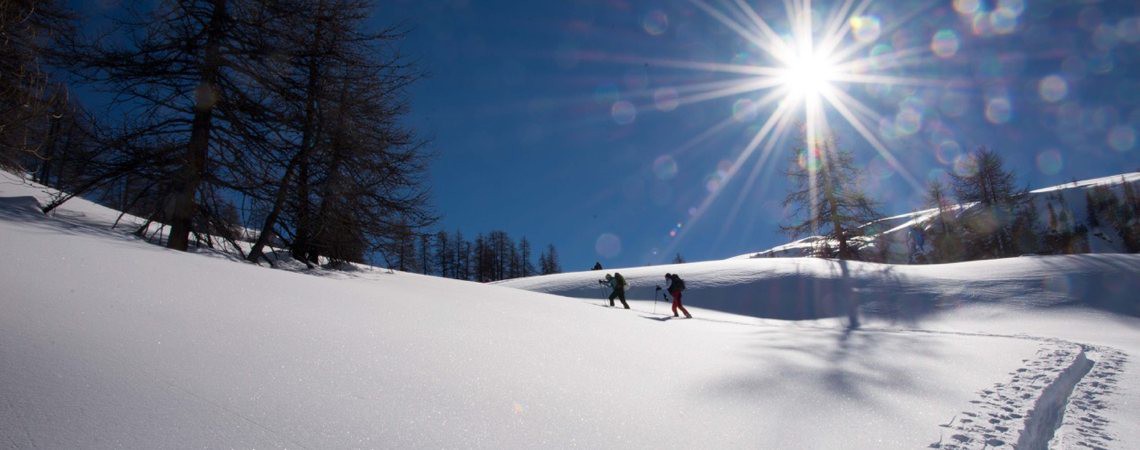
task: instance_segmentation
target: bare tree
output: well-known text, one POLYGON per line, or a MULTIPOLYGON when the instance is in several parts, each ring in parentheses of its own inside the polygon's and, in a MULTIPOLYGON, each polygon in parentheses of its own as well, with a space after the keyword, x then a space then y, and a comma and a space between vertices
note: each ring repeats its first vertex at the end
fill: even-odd
POLYGON ((556 249, 552 244, 548 244, 547 248, 540 254, 540 270, 542 275, 561 273, 562 271, 556 249))
POLYGON ((527 277, 532 275, 536 272, 531 260, 533 252, 532 247, 528 239, 525 236, 520 239, 519 246, 519 256, 521 260, 521 277, 527 277))
POLYGON ((167 0, 145 13, 134 13, 131 18, 117 21, 118 28, 112 37, 85 39, 96 44, 77 44, 69 51, 78 74, 114 96, 114 106, 128 115, 118 142, 137 142, 139 147, 163 147, 172 142, 176 144, 177 165, 165 169, 161 191, 165 197, 153 215, 171 226, 167 247, 186 251, 195 220, 202 219, 201 196, 211 188, 239 185, 232 176, 253 170, 240 166, 247 152, 256 152, 267 143, 266 116, 271 114, 258 81, 262 75, 271 72, 267 56, 278 42, 263 28, 268 12, 263 3, 237 0, 167 0))
POLYGON ((49 174, 49 162, 62 133, 77 117, 65 86, 52 80, 43 66, 50 63, 61 41, 69 39, 74 34, 74 19, 61 0, 5 0, 0 2, 0 98, 0 166, 14 170, 40 172, 40 181, 49 174))

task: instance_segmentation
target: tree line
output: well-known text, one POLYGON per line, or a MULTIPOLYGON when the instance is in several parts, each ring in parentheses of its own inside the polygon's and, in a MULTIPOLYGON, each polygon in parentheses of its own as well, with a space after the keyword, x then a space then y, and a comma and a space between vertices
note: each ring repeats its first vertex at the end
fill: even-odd
POLYGON ((499 230, 478 234, 469 241, 459 229, 450 233, 446 231, 416 234, 410 233, 399 240, 403 244, 388 254, 388 266, 394 269, 463 280, 485 282, 538 275, 561 273, 562 269, 556 248, 551 244, 540 250, 535 265, 535 249, 525 236, 516 241, 505 232, 499 230))
MULTIPOLYGON (((1031 197, 1027 188, 1017 186, 1015 173, 1006 167, 999 152, 983 146, 967 154, 970 165, 964 173, 949 174, 949 184, 936 180, 928 182, 925 193, 926 205, 936 210, 932 221, 915 229, 930 246, 915 262, 940 263, 1035 254, 1083 253, 1090 251, 1089 239, 1095 237, 1110 242, 1118 241, 1126 252, 1140 252, 1140 201, 1132 183, 1122 182, 1122 197, 1103 185, 1086 190, 1085 220, 1080 224, 1060 193, 1031 197)), ((795 149, 787 174, 794 184, 783 202, 791 211, 791 221, 780 228, 795 237, 809 235, 819 236, 809 254, 819 257, 887 262, 892 247, 900 244, 882 233, 882 214, 878 212, 879 203, 868 196, 859 185, 858 169, 850 152, 839 148, 835 139, 821 139, 795 149)))
POLYGON ((436 221, 424 179, 430 156, 425 140, 401 123, 408 111, 407 88, 424 76, 399 50, 407 29, 397 26, 376 28, 372 23, 373 5, 367 0, 167 0, 123 9, 110 18, 114 25, 97 33, 60 0, 13 0, 0 3, 0 60, 4 76, 0 82, 0 165, 65 192, 43 207, 46 213, 76 195, 88 196, 146 220, 135 232, 143 236, 153 222, 168 227, 166 246, 176 250, 228 241, 249 261, 274 263, 266 254, 268 246, 284 246, 293 257, 310 265, 325 261, 362 261, 375 252, 387 256, 402 249, 407 233, 421 233, 436 221), (96 110, 75 100, 70 83, 108 99, 96 110))

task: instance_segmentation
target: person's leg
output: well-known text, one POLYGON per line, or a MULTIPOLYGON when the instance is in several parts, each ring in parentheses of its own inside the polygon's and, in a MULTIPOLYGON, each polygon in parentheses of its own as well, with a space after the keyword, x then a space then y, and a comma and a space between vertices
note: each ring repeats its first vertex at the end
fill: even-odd
POLYGON ((618 297, 623 305, 624 309, 630 309, 625 297, 625 293, 623 289, 618 293, 618 297))
POLYGON ((609 298, 610 305, 611 307, 615 306, 614 300, 616 295, 618 294, 616 290, 612 291, 608 298, 609 298))
MULTIPOLYGON (((679 291, 674 293, 674 303, 675 307, 674 311, 679 308, 683 314, 688 318, 692 317, 688 311, 684 307, 682 303, 682 293, 679 291)), ((676 311, 675 314, 676 317, 676 311)))

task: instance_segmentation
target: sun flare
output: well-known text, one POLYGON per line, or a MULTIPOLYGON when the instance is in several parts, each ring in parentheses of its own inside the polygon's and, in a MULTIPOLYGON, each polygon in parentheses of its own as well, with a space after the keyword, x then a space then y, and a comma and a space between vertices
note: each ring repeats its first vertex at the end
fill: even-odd
POLYGON ((808 50, 800 53, 790 59, 779 77, 781 83, 790 90, 790 93, 800 98, 815 97, 821 95, 831 87, 831 83, 838 72, 835 64, 830 60, 829 55, 825 55, 818 52, 808 50))
MULTIPOLYGON (((811 0, 783 0, 785 18, 761 13, 745 0, 688 0, 691 4, 750 45, 749 53, 756 57, 724 62, 706 62, 666 59, 627 58, 627 62, 669 68, 731 75, 731 79, 698 82, 669 89, 675 93, 670 109, 718 99, 735 98, 732 115, 681 146, 681 150, 693 148, 736 123, 748 123, 752 136, 724 170, 723 186, 742 174, 744 182, 740 192, 749 192, 766 165, 776 159, 776 147, 795 138, 811 149, 838 132, 832 125, 842 125, 874 150, 878 157, 915 189, 922 189, 918 178, 903 166, 879 134, 882 124, 892 120, 860 98, 860 91, 871 89, 945 87, 954 84, 955 80, 899 75, 934 62, 936 56, 925 46, 894 46, 884 40, 894 28, 918 16, 930 7, 919 5, 902 14, 896 23, 884 23, 870 11, 874 0, 842 0, 825 9, 814 8, 811 0)), ((691 221, 696 222, 725 189, 715 189, 690 213, 691 221)), ((729 215, 730 221, 744 206, 746 195, 739 195, 729 215)))

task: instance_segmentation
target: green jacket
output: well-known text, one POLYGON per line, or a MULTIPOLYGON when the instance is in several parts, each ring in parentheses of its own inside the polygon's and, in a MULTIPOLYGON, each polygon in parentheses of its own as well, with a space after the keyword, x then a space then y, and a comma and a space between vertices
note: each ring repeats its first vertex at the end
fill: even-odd
POLYGON ((623 290, 629 286, 622 275, 618 274, 613 277, 610 281, 611 287, 615 290, 623 290))

